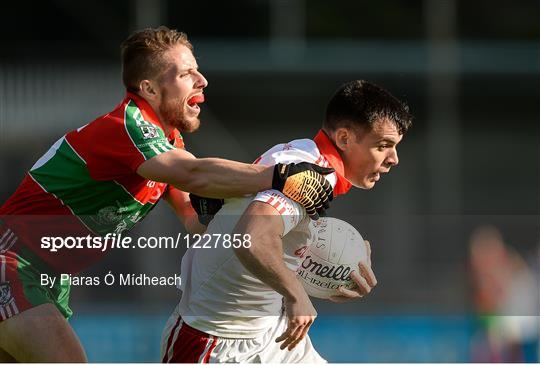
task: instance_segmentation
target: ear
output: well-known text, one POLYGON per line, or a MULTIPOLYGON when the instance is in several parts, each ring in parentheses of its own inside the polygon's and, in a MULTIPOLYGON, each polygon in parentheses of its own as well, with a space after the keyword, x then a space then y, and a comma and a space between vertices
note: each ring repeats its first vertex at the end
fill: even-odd
POLYGON ((159 91, 156 84, 150 80, 142 80, 139 85, 140 91, 140 93, 142 97, 148 100, 156 100, 159 96, 159 91))
POLYGON ((338 128, 334 133, 334 142, 337 148, 342 151, 346 151, 348 149, 351 142, 351 131, 346 128, 338 128))

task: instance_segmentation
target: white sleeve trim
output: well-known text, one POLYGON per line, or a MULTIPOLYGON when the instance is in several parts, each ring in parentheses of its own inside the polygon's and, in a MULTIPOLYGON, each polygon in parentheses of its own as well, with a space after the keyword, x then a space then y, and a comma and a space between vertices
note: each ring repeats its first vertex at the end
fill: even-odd
POLYGON ((258 201, 266 203, 274 207, 282 219, 284 226, 284 230, 283 235, 285 235, 293 229, 306 215, 305 209, 301 205, 290 199, 280 192, 276 190, 267 190, 258 193, 252 201, 258 201))

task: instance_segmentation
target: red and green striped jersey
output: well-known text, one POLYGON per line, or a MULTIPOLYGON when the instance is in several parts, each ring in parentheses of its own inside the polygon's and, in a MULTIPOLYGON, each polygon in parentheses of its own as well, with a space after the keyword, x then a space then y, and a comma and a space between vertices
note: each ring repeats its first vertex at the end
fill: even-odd
POLYGON ((96 249, 62 249, 55 253, 40 248, 41 236, 84 236, 88 234, 103 235, 110 233, 119 233, 128 230, 148 214, 167 189, 167 184, 148 180, 135 173, 140 164, 153 157, 184 145, 180 133, 175 129, 169 136, 165 136, 163 127, 149 104, 143 99, 129 92, 123 102, 111 112, 74 131, 69 132, 57 141, 32 167, 17 190, 0 209, 0 217, 16 234, 19 241, 10 248, 16 251, 19 245, 26 246, 56 271, 76 273, 103 257, 103 252, 96 249))

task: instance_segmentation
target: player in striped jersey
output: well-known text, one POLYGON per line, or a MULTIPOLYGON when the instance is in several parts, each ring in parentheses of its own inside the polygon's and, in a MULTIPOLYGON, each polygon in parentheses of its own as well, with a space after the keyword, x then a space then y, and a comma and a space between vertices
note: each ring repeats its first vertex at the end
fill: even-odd
POLYGON ((203 102, 207 81, 199 70, 186 34, 164 28, 137 31, 122 44, 123 81, 127 91, 125 99, 112 111, 86 125, 63 136, 34 164, 16 191, 0 209, 0 360, 31 362, 81 362, 87 359, 77 337, 66 320, 72 313, 68 305, 69 284, 58 280, 51 288, 40 285, 40 274, 78 273, 103 257, 104 252, 98 248, 61 249, 54 253, 41 247, 41 238, 46 236, 81 237, 119 233, 129 229, 146 216, 161 198, 165 198, 172 206, 188 230, 193 232, 201 229, 185 191, 211 197, 241 196, 274 187, 308 208, 314 217, 325 209, 332 189, 321 174, 333 171, 308 164, 281 164, 270 167, 252 165, 220 159, 197 159, 185 150, 180 132, 194 132, 199 126, 199 104, 203 102))
MULTIPOLYGON (((303 208, 278 191, 268 190, 249 197, 228 199, 208 226, 207 233, 222 238, 225 233, 242 237, 247 233, 251 239, 251 247, 232 247, 224 242, 211 242, 211 248, 189 248, 182 259, 181 270, 182 281, 181 285, 182 297, 164 329, 161 349, 163 362, 219 362, 254 363, 325 362, 312 345, 307 333, 315 318, 316 312, 295 273, 305 249, 310 243, 309 220, 303 208)), ((398 164, 397 146, 412 122, 408 107, 385 90, 371 83, 359 80, 344 84, 329 102, 323 127, 313 139, 301 139, 277 145, 264 153, 256 162, 263 165, 307 161, 334 168, 336 172, 325 177, 334 186, 334 196, 346 194, 353 185, 365 189, 371 189, 382 175, 398 164)), ((339 289, 331 299, 336 302, 357 298, 368 293, 377 284, 371 266, 362 264, 350 276, 358 286, 358 290, 339 289)))

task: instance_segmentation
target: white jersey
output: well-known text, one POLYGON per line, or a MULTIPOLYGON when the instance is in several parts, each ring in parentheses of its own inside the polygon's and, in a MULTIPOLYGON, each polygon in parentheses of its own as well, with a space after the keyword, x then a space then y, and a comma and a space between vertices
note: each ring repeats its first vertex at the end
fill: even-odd
MULTIPOLYGON (((178 309, 183 320, 190 326, 204 332, 218 337, 239 338, 255 338, 265 333, 281 314, 282 296, 248 271, 237 258, 233 248, 224 247, 223 241, 210 241, 211 248, 189 248, 182 259, 181 272, 181 284, 182 296, 178 309)), ((308 228, 309 219, 303 207, 275 190, 268 190, 249 197, 228 199, 208 227, 206 234, 230 234, 243 213, 252 201, 260 201, 272 205, 282 217, 284 226, 283 239, 284 263, 294 271, 300 264, 300 255, 294 255, 297 250, 309 244, 310 235, 308 228)), ((313 140, 302 139, 277 145, 258 158, 257 163, 271 166, 277 163, 290 163, 311 162, 328 168, 328 162, 320 152, 313 140)), ((337 178, 335 173, 325 176, 333 187, 336 183, 337 178)))

